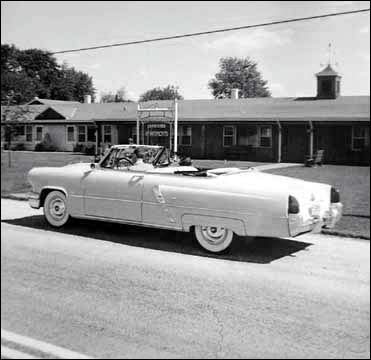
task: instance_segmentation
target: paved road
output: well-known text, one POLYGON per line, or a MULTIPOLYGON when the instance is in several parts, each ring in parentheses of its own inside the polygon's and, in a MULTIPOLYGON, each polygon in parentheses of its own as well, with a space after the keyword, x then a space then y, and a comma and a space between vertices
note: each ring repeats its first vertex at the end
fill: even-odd
POLYGON ((46 225, 39 211, 30 210, 25 202, 1 200, 1 303, 2 345, 5 350, 29 352, 34 340, 42 341, 40 347, 34 346, 33 355, 43 356, 43 349, 53 346, 93 357, 156 358, 214 358, 218 357, 249 358, 370 358, 370 245, 369 241, 323 236, 305 236, 299 240, 257 239, 253 242, 237 241, 229 253, 220 257, 210 257, 200 250, 188 234, 152 230, 93 222, 76 222, 57 232, 46 225))

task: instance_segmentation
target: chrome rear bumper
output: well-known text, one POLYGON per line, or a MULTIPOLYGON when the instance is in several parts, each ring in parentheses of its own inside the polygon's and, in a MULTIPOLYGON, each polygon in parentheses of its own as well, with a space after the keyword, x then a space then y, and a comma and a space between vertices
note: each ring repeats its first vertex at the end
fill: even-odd
POLYGON ((340 219, 342 215, 343 207, 342 203, 332 203, 327 211, 322 215, 318 216, 314 216, 304 221, 300 214, 289 214, 289 228, 290 236, 294 237, 303 233, 309 232, 320 233, 322 228, 333 228, 340 219))
POLYGON ((342 215, 343 207, 342 203, 331 203, 329 211, 327 211, 324 217, 324 228, 333 228, 335 225, 340 219, 342 215))

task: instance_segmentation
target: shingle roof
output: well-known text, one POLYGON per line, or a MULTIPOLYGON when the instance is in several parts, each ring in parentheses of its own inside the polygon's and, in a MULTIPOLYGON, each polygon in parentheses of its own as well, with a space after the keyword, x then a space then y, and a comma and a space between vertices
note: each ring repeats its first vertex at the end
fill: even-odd
POLYGON ((322 76, 340 76, 331 66, 329 63, 326 68, 325 68, 321 71, 316 74, 317 77, 322 76))
POLYGON ((19 106, 1 106, 1 122, 6 121, 14 121, 21 122, 25 121, 26 122, 34 120, 35 117, 46 109, 48 108, 48 106, 42 105, 23 105, 19 106))
MULTIPOLYGON (((205 121, 274 121, 278 120, 295 121, 305 120, 330 121, 353 120, 370 121, 370 96, 343 96, 336 99, 321 100, 314 98, 262 98, 206 100, 184 100, 178 101, 178 112, 180 121, 205 121)), ((47 106, 32 105, 28 107, 35 108, 37 106, 41 113, 50 107, 64 116, 68 122, 117 121, 135 121, 137 116, 137 103, 111 103, 97 104, 78 103, 74 104, 47 106)), ((173 107, 173 101, 154 101, 141 103, 141 107, 173 107)))

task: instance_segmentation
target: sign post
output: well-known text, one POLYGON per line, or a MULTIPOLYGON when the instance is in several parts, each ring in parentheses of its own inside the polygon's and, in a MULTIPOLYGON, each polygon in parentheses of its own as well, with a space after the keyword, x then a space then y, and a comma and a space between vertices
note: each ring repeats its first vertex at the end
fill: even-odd
POLYGON ((174 153, 175 157, 177 157, 178 143, 178 103, 176 98, 174 101, 174 153))

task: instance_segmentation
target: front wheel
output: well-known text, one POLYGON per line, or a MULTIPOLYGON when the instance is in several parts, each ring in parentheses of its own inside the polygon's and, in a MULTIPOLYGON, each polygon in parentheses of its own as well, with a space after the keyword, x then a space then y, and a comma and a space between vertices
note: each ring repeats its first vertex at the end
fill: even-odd
POLYGON ((66 224, 69 219, 69 213, 67 207, 67 200, 65 195, 60 191, 51 191, 46 197, 43 208, 45 217, 49 224, 55 227, 60 227, 66 224))
POLYGON ((195 234, 196 238, 201 246, 208 251, 215 253, 221 252, 227 249, 231 245, 234 235, 233 231, 229 229, 223 227, 209 226, 195 226, 195 234))

